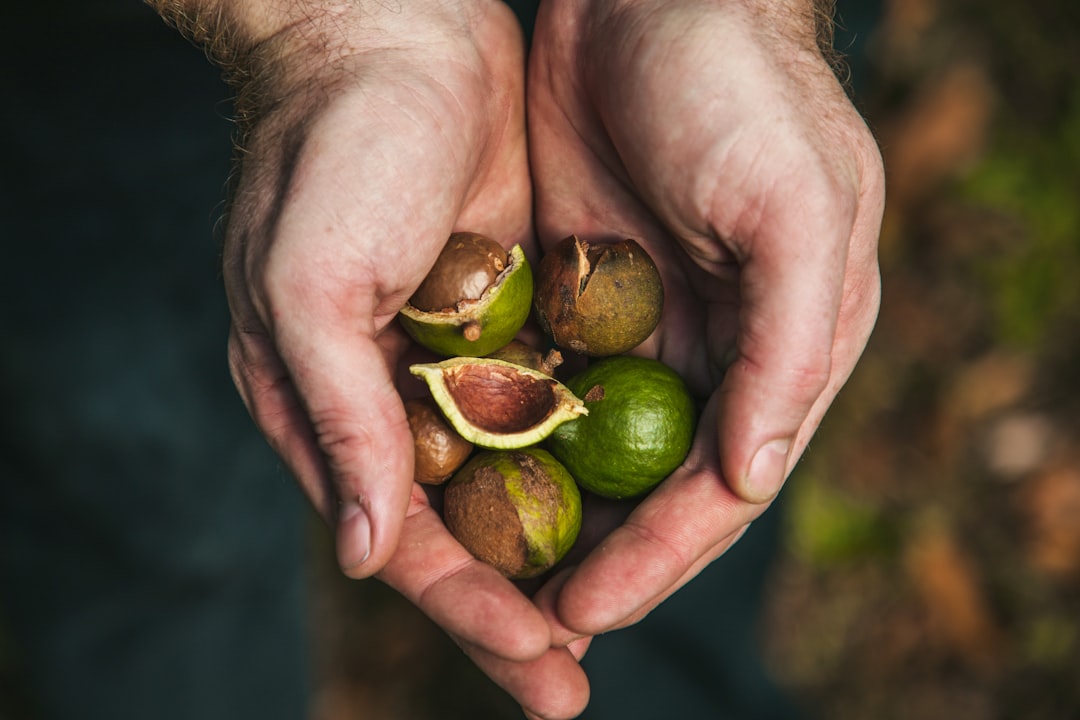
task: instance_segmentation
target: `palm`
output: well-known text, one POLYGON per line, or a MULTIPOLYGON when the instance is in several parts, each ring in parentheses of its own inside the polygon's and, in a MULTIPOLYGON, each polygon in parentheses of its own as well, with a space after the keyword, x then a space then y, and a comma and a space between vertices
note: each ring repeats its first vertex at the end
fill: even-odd
MULTIPOLYGON (((450 232, 461 228, 485 233, 507 244, 532 244, 531 197, 524 130, 523 50, 511 13, 498 3, 464 33, 438 33, 418 42, 335 57, 319 80, 287 97, 254 128, 248 143, 226 238, 225 279, 233 315, 230 357, 236 382, 253 416, 316 507, 336 529, 339 562, 348 574, 360 577, 376 573, 437 621, 498 681, 527 706, 550 707, 553 686, 578 686, 566 701, 580 703, 581 673, 567 651, 550 651, 550 634, 544 617, 511 583, 472 558, 451 538, 412 479, 413 445, 401 400, 406 367, 415 349, 391 320, 425 276, 450 232), (515 675, 519 661, 536 668, 535 681, 515 675)), ((415 38, 421 30, 414 17, 407 33, 386 36, 415 38)))
MULTIPOLYGON (((677 107, 658 108, 648 86, 674 83, 638 57, 621 58, 614 55, 622 40, 608 33, 600 51, 587 54, 568 28, 581 22, 564 8, 545 8, 538 19, 530 71, 529 117, 537 200, 537 230, 542 242, 550 243, 573 232, 587 239, 636 238, 646 247, 661 269, 666 288, 665 311, 658 332, 636 352, 658 357, 681 372, 699 396, 708 396, 719 382, 735 335, 738 301, 737 268, 727 250, 718 243, 703 217, 683 217, 668 198, 683 191, 673 173, 697 174, 695 167, 701 160, 690 157, 704 141, 712 142, 714 127, 686 121, 677 107), (673 146, 672 136, 677 128, 681 147, 673 146), (610 75, 601 63, 610 64, 610 75)), ((663 43, 663 37, 650 36, 650 42, 663 43)))

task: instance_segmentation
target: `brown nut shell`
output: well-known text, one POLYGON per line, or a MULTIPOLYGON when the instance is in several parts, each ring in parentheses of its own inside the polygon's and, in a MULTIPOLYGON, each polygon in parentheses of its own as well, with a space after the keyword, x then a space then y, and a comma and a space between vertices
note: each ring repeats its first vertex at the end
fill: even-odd
POLYGON ((425 484, 436 485, 444 483, 465 463, 473 449, 473 444, 459 435, 446 420, 434 401, 429 398, 407 400, 405 407, 409 424, 414 440, 415 457, 414 468, 414 481, 425 484))
POLYGON ((501 348, 487 355, 487 357, 512 363, 538 371, 553 377, 555 369, 563 363, 563 357, 557 349, 551 349, 545 354, 525 342, 516 339, 501 348))
POLYGON ((425 279, 410 298, 409 303, 419 310, 434 312, 456 309, 459 303, 478 300, 508 264, 507 252, 495 241, 483 235, 470 232, 458 232, 451 235, 425 279))
POLYGON ((576 541, 581 525, 581 496, 574 480, 562 465, 545 450, 533 447, 509 451, 481 451, 462 467, 446 487, 443 512, 447 530, 476 558, 491 565, 504 575, 516 579, 535 577, 549 570, 564 557, 576 541))
POLYGON ((661 278, 653 260, 635 240, 627 239, 614 243, 590 244, 571 235, 553 247, 540 262, 536 276, 535 307, 538 322, 559 346, 583 355, 596 356, 616 355, 632 349, 647 339, 659 322, 663 308, 664 292, 661 278))

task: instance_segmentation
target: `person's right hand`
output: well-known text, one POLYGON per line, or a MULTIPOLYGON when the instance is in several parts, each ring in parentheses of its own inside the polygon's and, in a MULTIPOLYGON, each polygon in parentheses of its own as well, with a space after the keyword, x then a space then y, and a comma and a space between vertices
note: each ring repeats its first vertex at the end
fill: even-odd
POLYGON ((588 692, 585 678, 570 650, 550 648, 550 628, 538 609, 514 585, 472 557, 452 539, 412 478, 413 446, 400 391, 415 382, 404 369, 417 352, 392 319, 424 277, 452 230, 471 230, 534 251, 523 105, 524 59, 520 28, 507 6, 494 0, 442 1, 402 5, 366 4, 293 20, 256 48, 256 74, 248 79, 240 99, 254 112, 243 146, 224 246, 224 277, 233 320, 228 353, 234 378, 252 417, 336 535, 338 562, 350 577, 379 576, 441 625, 478 664, 526 708, 544 717, 573 716, 582 709, 588 692))

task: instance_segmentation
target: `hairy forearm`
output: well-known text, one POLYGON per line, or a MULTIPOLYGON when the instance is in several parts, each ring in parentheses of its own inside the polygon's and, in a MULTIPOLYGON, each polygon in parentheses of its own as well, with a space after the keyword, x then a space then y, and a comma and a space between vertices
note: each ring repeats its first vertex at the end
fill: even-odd
POLYGON ((192 42, 204 49, 213 61, 228 69, 244 64, 254 48, 289 24, 289 13, 301 12, 305 3, 293 3, 291 10, 287 5, 273 0, 242 2, 226 0, 145 0, 165 21, 173 26, 192 42))
POLYGON ((824 58, 836 75, 842 82, 846 83, 847 70, 843 58, 834 45, 836 0, 814 0, 813 5, 815 34, 818 48, 824 58))
POLYGON ((396 3, 356 0, 143 0, 188 39, 203 48, 210 60, 222 68, 226 81, 236 89, 235 110, 242 134, 257 120, 290 95, 317 92, 335 82, 338 69, 347 58, 384 49, 434 48, 452 38, 469 37, 478 8, 499 0, 409 0, 396 3))
POLYGON ((224 79, 237 91, 235 106, 236 119, 243 135, 255 117, 264 112, 275 94, 282 92, 286 67, 282 60, 288 53, 286 31, 302 22, 311 22, 316 3, 286 0, 143 0, 193 44, 202 48, 210 60, 222 69, 224 79))
POLYGON ((830 65, 835 66, 838 57, 833 46, 836 0, 731 0, 749 8, 762 25, 775 25, 785 29, 781 31, 796 37, 803 37, 814 42, 818 50, 830 65))
POLYGON ((326 45, 345 51, 366 50, 385 43, 400 44, 413 37, 429 37, 433 28, 438 32, 467 30, 480 7, 499 0, 402 0, 396 3, 356 0, 143 0, 194 43, 204 47, 213 61, 226 65, 242 62, 256 48, 276 38, 284 38, 291 45, 326 45))
POLYGON ((758 25, 791 37, 808 49, 815 48, 839 80, 845 83, 847 71, 841 56, 834 46, 836 0, 730 0, 746 7, 757 19, 758 25))

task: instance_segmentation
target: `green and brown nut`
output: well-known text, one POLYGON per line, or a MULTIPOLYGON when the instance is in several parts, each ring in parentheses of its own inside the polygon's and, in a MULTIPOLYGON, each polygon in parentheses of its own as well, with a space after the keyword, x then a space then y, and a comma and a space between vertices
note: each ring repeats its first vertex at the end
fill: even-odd
POLYGON ((530 313, 533 289, 532 271, 521 247, 516 245, 507 254, 497 242, 476 233, 455 233, 449 237, 438 258, 425 279, 399 313, 400 324, 416 342, 443 356, 483 356, 509 343, 527 320, 530 313))
POLYGON ((506 577, 520 579, 535 577, 547 571, 566 555, 575 542, 581 528, 581 495, 573 479, 563 466, 546 451, 538 448, 527 448, 522 450, 480 452, 456 473, 446 488, 444 499, 444 521, 451 534, 476 558, 491 565, 506 577))

